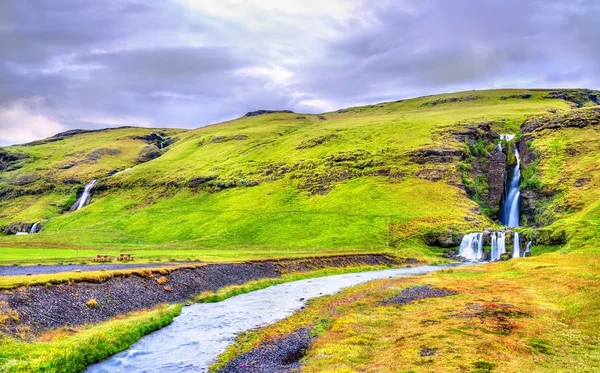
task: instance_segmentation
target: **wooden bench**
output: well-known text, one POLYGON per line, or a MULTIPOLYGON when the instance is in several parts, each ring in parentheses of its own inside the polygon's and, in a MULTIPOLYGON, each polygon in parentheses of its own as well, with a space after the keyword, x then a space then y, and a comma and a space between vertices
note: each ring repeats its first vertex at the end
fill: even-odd
POLYGON ((97 254, 95 258, 94 257, 94 261, 98 262, 102 262, 111 261, 111 259, 109 255, 103 254, 97 254))
POLYGON ((129 254, 120 254, 117 260, 122 261, 129 261, 133 260, 133 255, 129 254))

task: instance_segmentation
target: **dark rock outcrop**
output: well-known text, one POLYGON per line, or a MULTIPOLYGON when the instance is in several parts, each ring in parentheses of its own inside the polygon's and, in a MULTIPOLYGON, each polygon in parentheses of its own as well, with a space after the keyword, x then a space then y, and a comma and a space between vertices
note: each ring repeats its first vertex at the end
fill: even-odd
POLYGON ((203 176, 195 177, 189 180, 187 184, 188 188, 196 188, 203 184, 204 184, 217 178, 217 176, 211 175, 209 176, 203 176))
POLYGON ((143 148, 138 155, 137 162, 140 163, 144 163, 150 161, 159 157, 163 154, 162 153, 157 146, 153 145, 150 145, 143 148))
POLYGON ((93 151, 88 154, 86 158, 86 161, 90 162, 94 162, 100 159, 105 156, 111 156, 118 155, 122 152, 118 149, 117 149, 100 148, 93 151))
POLYGON ((14 222, 7 225, 9 226, 4 227, 4 233, 10 235, 15 235, 20 232, 24 232, 29 233, 30 230, 33 224, 29 223, 21 222, 14 222))
POLYGON ((521 127, 521 131, 526 137, 531 138, 531 135, 537 132, 548 129, 573 128, 583 128, 589 126, 596 126, 600 125, 600 107, 594 107, 585 109, 568 111, 569 112, 532 118, 524 122, 521 127))
POLYGON ((486 205, 491 211, 491 216, 496 216, 499 211, 504 191, 504 178, 506 167, 507 158, 506 154, 501 151, 496 150, 490 153, 489 158, 476 158, 472 164, 473 169, 470 174, 474 179, 478 177, 484 177, 488 188, 479 191, 479 196, 486 205))
POLYGON ((458 97, 442 98, 431 101, 426 102, 421 105, 423 107, 432 106, 436 106, 442 104, 458 102, 464 102, 473 101, 477 100, 484 99, 484 97, 479 95, 469 95, 462 97, 458 97))
POLYGON ((255 111, 252 111, 245 114, 244 116, 247 117, 259 116, 260 115, 278 113, 291 113, 293 114, 295 112, 288 110, 259 110, 255 111))
POLYGON ((587 89, 571 89, 567 90, 563 90, 551 91, 546 98, 556 99, 560 99, 571 102, 575 105, 573 106, 580 108, 591 102, 597 105, 600 105, 600 91, 596 91, 587 89))
POLYGON ((26 146, 32 146, 44 144, 63 140, 70 137, 81 134, 102 132, 122 129, 131 128, 135 128, 130 126, 121 126, 123 127, 108 128, 104 129, 92 130, 74 129, 59 133, 51 137, 44 139, 31 142, 23 145, 26 146))
POLYGON ((426 244, 430 246, 440 247, 444 248, 453 247, 460 245, 462 239, 462 235, 449 229, 448 230, 436 231, 432 231, 425 233, 423 239, 426 244))
POLYGON ((409 155, 411 161, 418 164, 433 163, 433 164, 446 163, 452 162, 463 154, 462 150, 458 149, 445 149, 421 149, 411 153, 409 155))
POLYGON ((28 156, 24 154, 17 154, 2 150, 0 150, 0 172, 6 171, 10 171, 15 170, 22 167, 21 161, 28 158, 28 156))

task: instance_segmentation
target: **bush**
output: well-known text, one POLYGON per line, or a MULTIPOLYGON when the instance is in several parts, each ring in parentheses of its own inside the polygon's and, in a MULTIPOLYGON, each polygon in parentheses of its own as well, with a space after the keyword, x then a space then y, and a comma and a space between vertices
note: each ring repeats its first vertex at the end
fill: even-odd
POLYGON ((96 308, 98 305, 98 303, 96 299, 94 297, 86 302, 86 306, 90 307, 91 308, 96 308))
POLYGON ((485 143, 482 139, 478 139, 474 144, 468 144, 470 154, 476 157, 487 157, 489 156, 489 152, 485 143))
POLYGON ((159 285, 163 285, 169 282, 169 279, 167 277, 163 276, 162 276, 157 279, 156 278, 156 283, 159 285))
POLYGON ((537 167, 540 161, 536 160, 522 170, 521 177, 521 190, 540 190, 543 188, 543 184, 537 174, 537 167))

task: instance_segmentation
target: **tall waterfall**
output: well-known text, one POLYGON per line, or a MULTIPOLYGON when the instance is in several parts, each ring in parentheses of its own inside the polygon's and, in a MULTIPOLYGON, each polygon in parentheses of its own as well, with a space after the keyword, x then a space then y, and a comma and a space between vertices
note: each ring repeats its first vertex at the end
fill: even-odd
MULTIPOLYGON (((521 179, 520 164, 520 155, 517 147, 515 143, 514 154, 516 158, 516 163, 509 183, 505 174, 505 198, 501 209, 500 220, 503 225, 510 227, 518 227, 520 223, 520 183, 521 179)), ((469 233, 464 236, 461 243, 458 255, 470 261, 479 261, 484 259, 483 244, 484 238, 482 233, 469 233)), ((491 245, 490 260, 495 261, 500 260, 502 254, 506 253, 506 231, 489 232, 491 245)), ((517 258, 521 256, 520 234, 514 231, 512 257, 517 258)), ((501 141, 496 148, 502 152, 502 140, 510 141, 514 139, 515 135, 506 134, 500 135, 501 141)), ((530 252, 532 241, 527 244, 526 252, 530 252)))
POLYGON ((95 184, 97 180, 95 179, 89 183, 85 186, 84 191, 82 195, 79 200, 79 201, 75 210, 76 211, 82 208, 88 204, 91 197, 91 191, 95 184))
POLYGON ((501 216, 501 223, 506 226, 515 227, 519 226, 520 192, 520 181, 521 177, 520 168, 520 155, 516 145, 515 147, 516 166, 515 165, 509 187, 506 194, 506 198, 505 198, 501 216))

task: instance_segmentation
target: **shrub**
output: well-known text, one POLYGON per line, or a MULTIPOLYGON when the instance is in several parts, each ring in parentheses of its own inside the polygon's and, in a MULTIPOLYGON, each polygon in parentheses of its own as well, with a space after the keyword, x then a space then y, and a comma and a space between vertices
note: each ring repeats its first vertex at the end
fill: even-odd
POLYGON ((86 302, 86 306, 90 307, 91 308, 96 308, 98 305, 98 303, 96 299, 94 297, 86 302))
POLYGON ((522 170, 521 177, 521 190, 540 190, 543 188, 543 184, 537 174, 537 167, 540 162, 536 160, 522 170))
POLYGON ((163 276, 162 276, 157 279, 156 278, 156 283, 159 285, 163 285, 169 282, 169 279, 167 277, 163 276))

